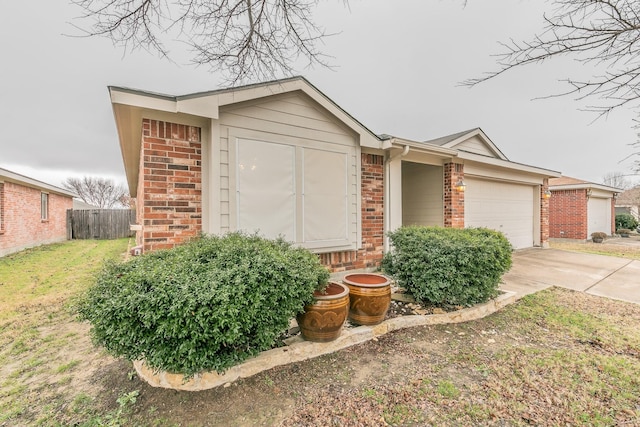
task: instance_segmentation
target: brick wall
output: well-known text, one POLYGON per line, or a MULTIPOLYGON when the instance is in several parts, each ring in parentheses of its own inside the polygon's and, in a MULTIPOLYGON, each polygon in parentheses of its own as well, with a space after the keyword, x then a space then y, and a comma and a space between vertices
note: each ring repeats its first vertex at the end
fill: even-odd
POLYGON ((615 223, 615 206, 616 200, 615 196, 611 198, 611 224, 610 226, 611 230, 608 234, 614 234, 616 230, 615 223))
POLYGON ((379 266, 383 256, 384 246, 384 155, 361 154, 361 208, 362 230, 362 249, 355 251, 334 252, 320 255, 321 262, 335 272, 359 269, 375 268, 379 266))
POLYGON ((579 189, 575 190, 558 190, 552 192, 552 196, 549 200, 549 237, 554 238, 587 239, 588 226, 587 219, 587 198, 585 189, 579 189))
POLYGON ((549 207, 550 199, 545 197, 545 193, 549 190, 548 183, 548 178, 545 178, 542 185, 540 189, 540 245, 543 247, 547 247, 549 238, 550 228, 549 207))
POLYGON ((0 185, 0 207, 2 211, 2 219, 0 231, 0 257, 27 248, 45 244, 63 241, 67 239, 66 211, 73 206, 72 197, 63 196, 49 192, 48 209, 48 219, 43 221, 41 217, 41 190, 16 183, 5 182, 0 185))
POLYGON ((141 170, 137 200, 136 199, 138 222, 144 226, 137 239, 144 251, 169 248, 198 235, 202 229, 202 191, 201 168, 201 128, 147 119, 144 118, 141 153, 141 170))
POLYGON ((449 163, 444 165, 444 226, 454 228, 464 228, 464 191, 460 191, 455 188, 457 183, 461 180, 464 180, 464 164, 449 163))

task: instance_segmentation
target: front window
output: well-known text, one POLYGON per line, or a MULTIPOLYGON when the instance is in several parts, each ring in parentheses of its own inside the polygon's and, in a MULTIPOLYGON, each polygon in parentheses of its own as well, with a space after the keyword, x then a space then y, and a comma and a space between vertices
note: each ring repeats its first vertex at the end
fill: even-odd
POLYGON ((48 209, 49 195, 46 193, 41 193, 41 220, 46 221, 44 220, 48 220, 48 209))
POLYGON ((357 205, 357 190, 349 171, 355 169, 353 153, 346 148, 322 147, 318 148, 293 144, 276 143, 238 138, 236 156, 236 204, 238 229, 261 234, 270 238, 281 236, 287 240, 311 249, 324 250, 355 245, 354 238, 354 212, 357 205))

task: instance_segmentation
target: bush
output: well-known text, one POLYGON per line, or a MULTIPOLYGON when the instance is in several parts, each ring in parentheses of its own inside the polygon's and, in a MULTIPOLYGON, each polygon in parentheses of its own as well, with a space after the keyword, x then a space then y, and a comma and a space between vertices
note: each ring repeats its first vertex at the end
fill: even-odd
POLYGON ((221 237, 203 237, 172 249, 149 253, 126 262, 107 264, 98 277, 96 285, 89 290, 79 304, 79 318, 90 321, 92 338, 96 344, 103 346, 114 356, 122 356, 130 360, 143 359, 152 368, 191 376, 199 371, 214 370, 221 372, 257 353, 271 348, 276 340, 289 326, 289 320, 313 300, 313 292, 327 282, 330 273, 320 264, 318 257, 303 249, 295 249, 282 240, 267 240, 254 235, 234 233, 221 237))
POLYGON ((615 217, 616 230, 623 229, 635 230, 639 226, 638 222, 632 215, 628 214, 617 214, 615 217))
POLYGON ((466 306, 487 301, 497 295, 500 278, 511 266, 511 245, 502 233, 482 228, 458 229, 435 227, 421 227, 414 226, 401 228, 388 234, 395 249, 384 256, 382 268, 397 281, 399 285, 411 292, 417 301, 424 303, 458 305, 466 306))

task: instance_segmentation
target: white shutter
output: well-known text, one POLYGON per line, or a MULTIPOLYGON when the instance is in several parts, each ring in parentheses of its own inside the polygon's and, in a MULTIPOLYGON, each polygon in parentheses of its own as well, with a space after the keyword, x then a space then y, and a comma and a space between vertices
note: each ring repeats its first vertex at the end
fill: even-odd
POLYGON ((287 241, 295 241, 296 196, 295 175, 295 147, 291 146, 244 139, 239 139, 237 147, 237 196, 238 228, 250 232, 258 231, 262 235, 269 238, 274 238, 282 235, 287 241))
POLYGON ((305 148, 303 152, 303 210, 303 240, 306 246, 313 247, 320 243, 324 246, 329 245, 348 244, 348 187, 347 176, 348 161, 347 154, 309 148, 305 148))

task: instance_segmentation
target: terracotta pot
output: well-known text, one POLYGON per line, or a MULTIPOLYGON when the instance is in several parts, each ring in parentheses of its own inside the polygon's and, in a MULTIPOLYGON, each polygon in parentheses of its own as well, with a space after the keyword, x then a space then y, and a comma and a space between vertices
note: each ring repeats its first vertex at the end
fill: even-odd
POLYGON ((391 292, 390 281, 384 276, 380 274, 368 273, 347 274, 342 280, 349 287, 350 295, 349 321, 361 325, 374 325, 383 321, 389 308, 391 297, 391 292))
POLYGON ((314 296, 317 301, 313 304, 305 306, 304 312, 297 315, 297 321, 303 338, 310 341, 319 342, 326 342, 335 340, 339 337, 349 309, 349 288, 340 283, 330 281, 324 293, 315 292, 314 296))

